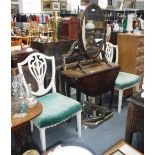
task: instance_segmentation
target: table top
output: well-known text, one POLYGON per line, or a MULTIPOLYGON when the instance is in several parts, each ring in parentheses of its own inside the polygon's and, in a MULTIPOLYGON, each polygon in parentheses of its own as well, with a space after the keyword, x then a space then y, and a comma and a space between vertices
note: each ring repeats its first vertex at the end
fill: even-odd
POLYGON ((107 70, 111 70, 111 69, 119 67, 120 66, 114 63, 109 62, 108 65, 104 62, 100 62, 102 63, 94 63, 94 64, 92 63, 88 65, 82 66, 83 71, 79 68, 74 69, 74 68, 69 69, 62 71, 62 74, 67 77, 74 78, 78 78, 89 75, 93 75, 91 74, 102 72, 107 70))
POLYGON ((26 116, 25 116, 21 118, 11 118, 11 128, 13 129, 17 127, 21 126, 28 122, 32 119, 38 115, 42 112, 42 108, 43 108, 41 103, 37 103, 33 108, 29 108, 26 116))

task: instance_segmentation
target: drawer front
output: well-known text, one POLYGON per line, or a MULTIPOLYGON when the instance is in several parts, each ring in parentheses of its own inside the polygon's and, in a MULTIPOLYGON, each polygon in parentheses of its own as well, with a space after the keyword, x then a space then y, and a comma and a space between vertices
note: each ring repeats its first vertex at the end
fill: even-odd
POLYGON ((138 56, 140 57, 136 57, 135 66, 136 67, 143 65, 144 65, 144 56, 138 56))
POLYGON ((141 82, 143 82, 144 73, 142 73, 138 75, 141 76, 141 82))
POLYGON ((144 37, 138 37, 137 41, 138 45, 138 47, 144 47, 144 37))
POLYGON ((136 57, 143 56, 144 54, 144 47, 138 47, 136 51, 136 57))
POLYGON ((136 68, 136 74, 139 75, 144 74, 144 65, 138 65, 140 66, 136 66, 135 70, 136 68))

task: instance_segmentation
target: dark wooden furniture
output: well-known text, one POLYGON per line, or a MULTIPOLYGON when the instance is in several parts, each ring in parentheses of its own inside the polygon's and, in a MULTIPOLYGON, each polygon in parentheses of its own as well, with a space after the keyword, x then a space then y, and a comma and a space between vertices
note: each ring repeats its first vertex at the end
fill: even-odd
MULTIPOLYGON (((125 145, 130 149, 127 150, 132 150, 133 151, 137 154, 139 155, 143 155, 143 153, 142 153, 126 142, 124 141, 126 140, 121 139, 123 140, 121 140, 117 143, 108 149, 107 151, 102 154, 103 155, 113 155, 114 151, 115 152, 125 145)), ((131 154, 129 151, 128 154, 121 154, 124 155, 134 155, 132 154, 131 154)), ((119 155, 122 153, 120 151, 119 155)))
POLYGON ((62 63, 62 55, 68 52, 72 44, 75 40, 59 40, 61 41, 47 43, 43 43, 35 41, 32 41, 31 46, 33 48, 38 50, 39 52, 49 56, 54 56, 56 61, 56 65, 57 67, 61 65, 62 63))
MULTIPOLYGON (((66 86, 70 86, 70 85, 78 89, 79 91, 84 93, 89 96, 95 97, 101 95, 101 94, 113 89, 114 89, 114 84, 117 76, 119 72, 119 66, 113 63, 110 63, 110 66, 105 63, 106 62, 101 62, 100 64, 96 63, 92 63, 88 65, 82 66, 82 70, 79 68, 75 68, 77 69, 72 68, 62 71, 62 76, 63 74, 66 84, 66 86)), ((111 104, 110 107, 111 109, 111 104)))
POLYGON ((16 155, 21 155, 23 151, 25 151, 27 149, 34 147, 34 145, 32 141, 32 137, 30 127, 30 120, 31 120, 35 117, 41 113, 42 109, 42 105, 39 103, 37 103, 33 108, 29 109, 28 110, 27 115, 25 117, 21 118, 11 118, 11 130, 15 138, 15 150, 13 150, 15 151, 11 150, 16 153, 16 155))
POLYGON ((29 49, 31 48, 23 48, 19 50, 12 50, 11 53, 11 68, 16 68, 17 67, 17 63, 18 63, 26 59, 28 55, 32 54, 31 53, 37 52, 39 51, 33 48, 29 49))
MULTIPOLYGON (((73 48, 65 55, 63 59, 64 64, 64 71, 62 71, 62 74, 65 80, 67 92, 67 96, 69 94, 70 86, 76 88, 77 90, 77 99, 80 100, 80 92, 82 92, 88 96, 95 97, 100 95, 110 90, 113 92, 114 84, 119 71, 119 66, 117 65, 112 64, 108 65, 106 60, 104 56, 103 55, 103 60, 98 60, 98 55, 102 52, 103 45, 106 41, 106 25, 105 18, 103 12, 103 11, 97 4, 91 3, 86 8, 80 20, 79 27, 80 27, 78 41, 74 43, 73 48), (67 63, 66 59, 71 58, 76 55, 77 57, 76 61, 69 63, 67 63)), ((111 108, 111 103, 110 106, 111 108)))
POLYGON ((19 50, 12 50, 11 53, 11 76, 14 76, 18 74, 17 63, 18 63, 26 59, 28 55, 32 54, 30 53, 38 52, 38 50, 32 48, 31 50, 28 50, 28 48, 23 48, 19 50))
POLYGON ((69 17, 64 17, 63 20, 61 30, 61 39, 68 40, 77 40, 78 38, 78 18, 73 16, 67 16, 69 17))
MULTIPOLYGON (((144 105, 143 98, 142 98, 136 94, 137 95, 133 95, 133 97, 132 97, 127 100, 128 102, 128 111, 127 118, 126 129, 125 140, 129 143, 131 144, 132 142, 133 134, 137 132, 142 132, 143 134, 144 130, 144 105)), ((142 149, 143 151, 143 148, 142 149)))
POLYGON ((130 34, 118 33, 117 37, 117 41, 119 54, 118 62, 120 66, 120 70, 126 72, 139 75, 142 79, 143 81, 144 73, 144 36, 143 34, 139 35, 130 34))

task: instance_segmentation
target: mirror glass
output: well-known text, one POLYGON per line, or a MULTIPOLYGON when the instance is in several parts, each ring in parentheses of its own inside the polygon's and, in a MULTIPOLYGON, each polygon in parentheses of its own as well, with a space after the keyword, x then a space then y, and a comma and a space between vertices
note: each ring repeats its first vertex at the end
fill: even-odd
POLYGON ((105 38, 105 32, 106 34, 105 27, 105 21, 102 9, 96 4, 93 3, 89 4, 84 12, 81 23, 81 30, 82 28, 81 34, 82 39, 81 37, 82 46, 81 44, 82 49, 87 57, 88 58, 95 58, 98 56, 102 49, 105 38))

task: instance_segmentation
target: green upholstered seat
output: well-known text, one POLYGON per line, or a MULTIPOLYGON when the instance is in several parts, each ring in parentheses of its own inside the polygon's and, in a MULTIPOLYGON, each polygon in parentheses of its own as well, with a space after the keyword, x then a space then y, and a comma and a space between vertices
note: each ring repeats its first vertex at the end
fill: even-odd
POLYGON ((80 110, 81 110, 81 104, 75 100, 67 97, 61 94, 57 93, 51 93, 39 98, 38 97, 38 101, 43 105, 43 110, 41 114, 33 120, 36 125, 41 128, 44 127, 58 123, 66 119, 74 114, 80 110))
POLYGON ((140 82, 141 79, 140 76, 124 72, 119 72, 119 73, 116 79, 115 84, 115 88, 118 89, 123 89, 131 86, 131 87, 135 84, 140 82))

